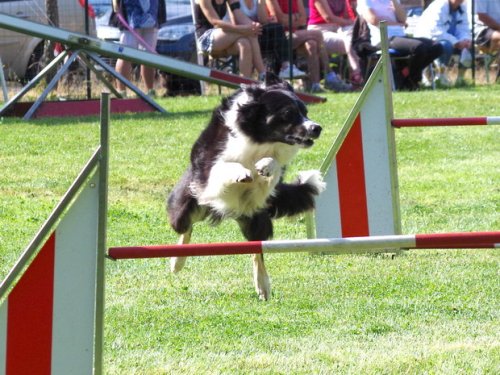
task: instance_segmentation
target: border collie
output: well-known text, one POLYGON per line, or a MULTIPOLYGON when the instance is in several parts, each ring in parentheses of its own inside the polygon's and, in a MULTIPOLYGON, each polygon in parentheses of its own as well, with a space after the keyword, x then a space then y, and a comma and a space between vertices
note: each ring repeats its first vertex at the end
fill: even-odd
MULTIPOLYGON (((215 224, 226 218, 236 219, 245 238, 250 241, 267 240, 273 236, 272 219, 299 214, 314 208, 314 198, 326 188, 318 171, 300 172, 297 181, 290 183, 283 183, 283 174, 286 166, 301 148, 310 148, 321 133, 322 127, 308 118, 306 106, 294 93, 292 87, 269 72, 265 84, 244 86, 223 101, 214 111, 210 122, 192 147, 190 165, 168 198, 167 209, 171 227, 181 235, 179 244, 189 243, 194 223, 206 219, 215 224)), ((270 283, 261 253, 253 256, 254 285, 260 299, 267 300, 270 296, 270 283)), ((179 272, 184 265, 186 257, 171 258, 171 272, 179 272)))

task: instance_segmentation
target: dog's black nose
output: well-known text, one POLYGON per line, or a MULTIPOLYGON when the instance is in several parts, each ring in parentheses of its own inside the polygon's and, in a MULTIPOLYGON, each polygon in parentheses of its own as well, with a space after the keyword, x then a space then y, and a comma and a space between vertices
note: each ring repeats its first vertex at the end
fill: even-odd
POLYGON ((320 136, 322 129, 320 125, 316 124, 311 124, 308 130, 309 130, 309 132, 310 136, 314 138, 318 138, 320 136))

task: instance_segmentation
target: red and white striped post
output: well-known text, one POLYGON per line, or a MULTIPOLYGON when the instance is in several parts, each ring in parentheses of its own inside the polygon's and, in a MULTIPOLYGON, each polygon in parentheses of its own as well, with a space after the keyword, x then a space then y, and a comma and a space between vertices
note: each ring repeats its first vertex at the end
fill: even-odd
POLYGON ((79 198, 65 215, 58 226, 49 236, 26 270, 0 307, 0 340, 6 340, 0 344, 0 374, 93 374, 95 300, 97 245, 97 229, 99 181, 95 175, 86 185, 79 198))
POLYGON ((389 125, 392 118, 392 105, 389 79, 384 69, 383 57, 378 63, 322 165, 321 170, 328 189, 317 198, 313 224, 309 219, 308 237, 315 238, 392 235, 401 233, 398 186, 394 136, 394 129, 389 125))
MULTIPOLYGON (((101 122, 101 145, 85 166, 20 258, 0 285, 0 366, 0 374, 13 375, 20 374, 100 374, 102 370, 102 338, 104 286, 104 274, 107 184, 107 126, 101 122)), ((106 115, 105 122, 109 117, 109 94, 103 94, 102 110, 106 115)))
MULTIPOLYGON (((500 124, 500 117, 427 118, 415 119, 394 119, 393 114, 390 78, 390 60, 384 51, 381 57, 331 148, 321 167, 321 171, 327 184, 327 190, 317 198, 315 214, 308 217, 308 238, 315 238, 391 235, 401 233, 401 226, 396 154, 394 136, 394 128, 433 126, 480 126, 500 124)), ((385 31, 382 31, 382 44, 386 43, 385 31)), ((382 51, 388 50, 383 46, 382 51)))
POLYGON ((391 251, 395 249, 463 249, 496 248, 500 246, 500 232, 476 232, 454 233, 426 234, 379 236, 298 240, 280 240, 222 243, 189 244, 179 245, 163 245, 120 247, 113 247, 108 250, 108 256, 114 260, 123 259, 156 258, 186 256, 210 256, 273 253, 308 252, 326 252, 330 254, 363 253, 382 252, 386 250, 391 251))

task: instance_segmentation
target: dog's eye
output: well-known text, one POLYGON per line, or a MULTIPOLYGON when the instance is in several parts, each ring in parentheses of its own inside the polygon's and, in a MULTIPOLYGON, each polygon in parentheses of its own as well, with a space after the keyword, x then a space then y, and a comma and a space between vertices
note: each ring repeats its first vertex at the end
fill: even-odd
POLYGON ((289 109, 284 109, 279 112, 279 116, 284 119, 289 120, 294 117, 294 111, 288 108, 289 109))

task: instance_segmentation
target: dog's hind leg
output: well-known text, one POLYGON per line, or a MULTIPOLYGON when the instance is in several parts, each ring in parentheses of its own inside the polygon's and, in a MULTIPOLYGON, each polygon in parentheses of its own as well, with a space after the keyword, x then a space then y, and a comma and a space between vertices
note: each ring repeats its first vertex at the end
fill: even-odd
MULTIPOLYGON (((170 260, 170 268, 172 273, 176 273, 180 271, 184 266, 186 262, 187 258, 188 257, 172 257, 170 260)), ((190 228, 187 232, 181 235, 178 242, 179 245, 187 244, 189 243, 191 238, 192 228, 190 228)))
MULTIPOLYGON (((167 202, 167 209, 169 221, 172 227, 181 236, 177 244, 186 244, 190 242, 193 225, 194 222, 202 218, 202 213, 198 205, 196 200, 192 195, 189 187, 191 179, 191 171, 189 168, 180 181, 169 196, 167 202)), ((183 268, 186 261, 186 257, 173 257, 170 261, 170 268, 173 273, 178 272, 183 268)))
MULTIPOLYGON (((267 212, 263 212, 257 214, 250 218, 246 217, 239 218, 237 221, 246 239, 250 241, 267 240, 271 238, 273 233, 273 228, 271 220, 267 212)), ((260 300, 269 300, 271 293, 271 284, 264 262, 263 254, 255 254, 253 257, 253 276, 255 288, 260 300)))
POLYGON ((253 254, 253 271, 254 285, 257 293, 260 299, 266 301, 270 298, 271 290, 271 286, 269 277, 264 263, 264 259, 263 254, 253 254))

